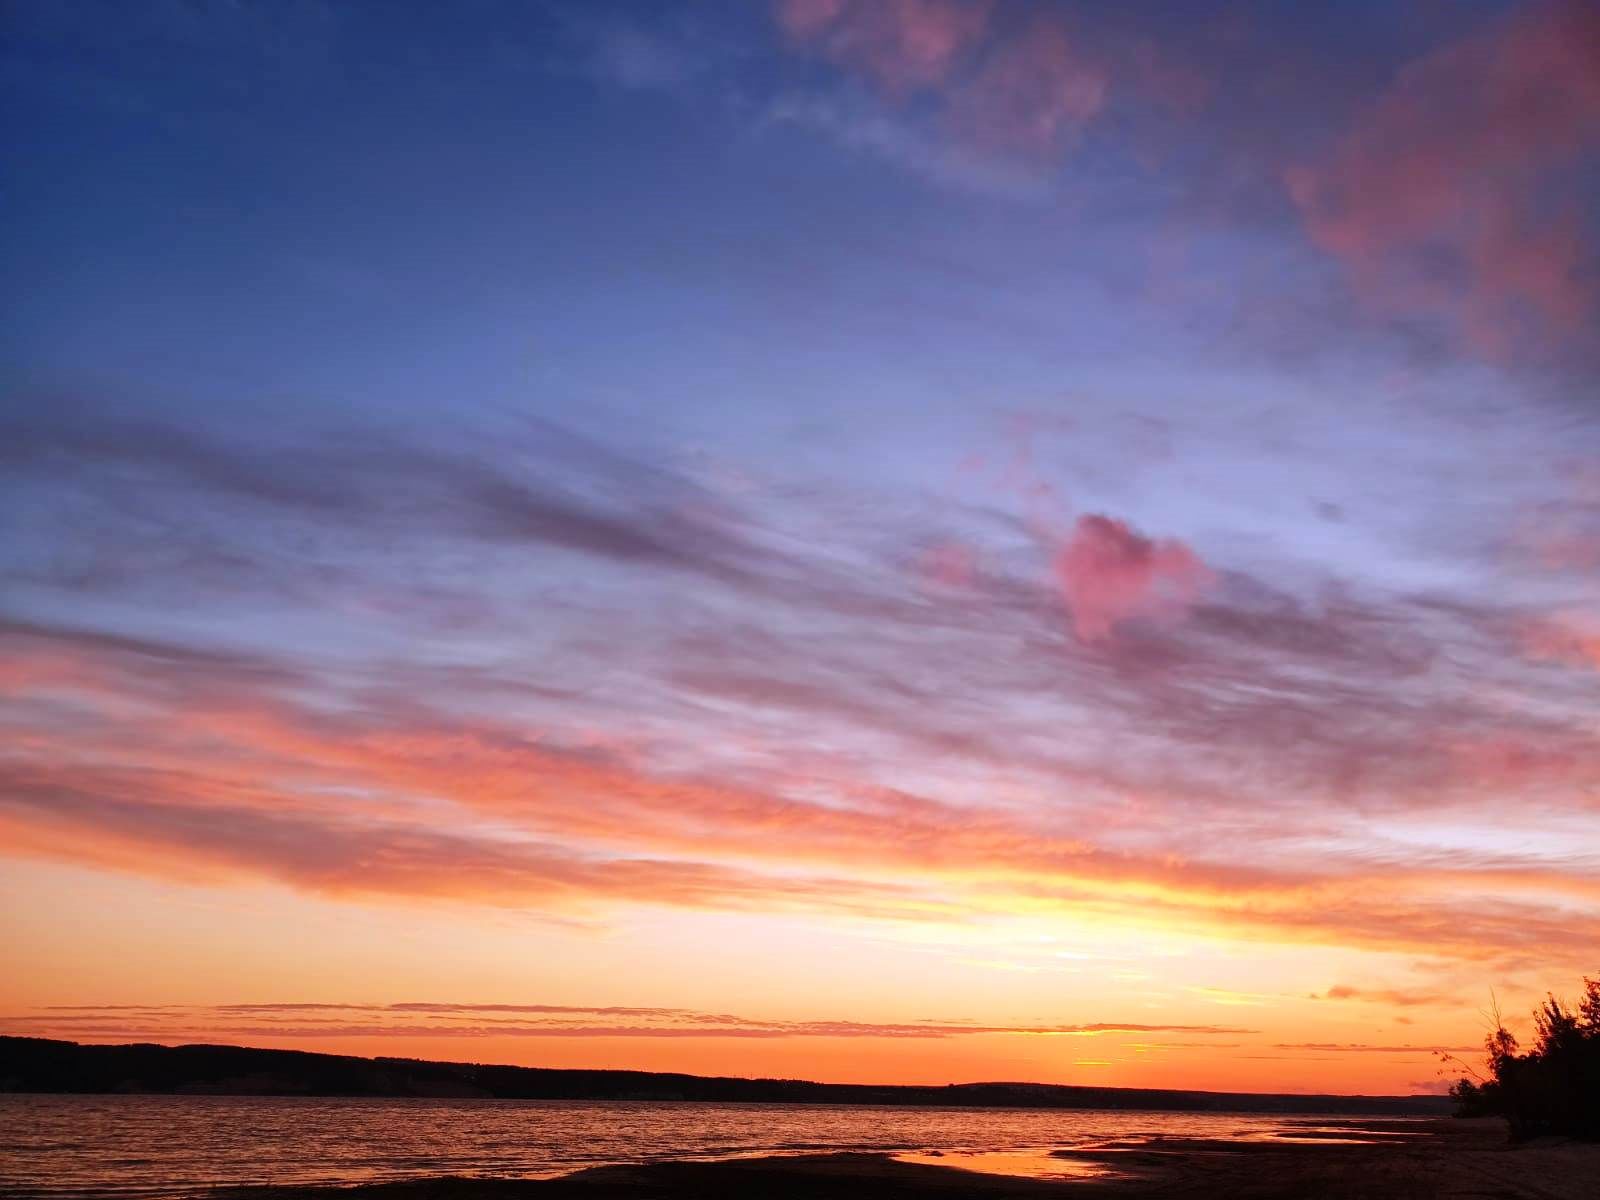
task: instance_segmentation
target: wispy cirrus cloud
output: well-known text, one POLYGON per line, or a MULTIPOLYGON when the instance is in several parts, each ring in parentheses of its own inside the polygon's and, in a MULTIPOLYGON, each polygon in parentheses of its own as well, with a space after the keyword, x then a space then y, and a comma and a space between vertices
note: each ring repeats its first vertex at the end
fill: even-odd
POLYGON ((49 1007, 0 1017, 4 1032, 98 1040, 126 1037, 155 1038, 166 1041, 211 1036, 278 1038, 688 1038, 711 1039, 876 1038, 899 1040, 935 1040, 988 1036, 1055 1036, 1092 1037, 1128 1034, 1176 1034, 1190 1036, 1231 1036, 1258 1032, 1233 1026, 1109 1022, 1015 1025, 941 1021, 876 1022, 829 1019, 772 1020, 680 1008, 403 1002, 385 1004, 283 1002, 156 1007, 134 1011, 125 1006, 74 1006, 69 1014, 49 1007), (419 1013, 431 1019, 428 1024, 416 1024, 419 1013), (517 1014, 487 1020, 484 1014, 517 1014))
POLYGON ((1336 1001, 1353 1001, 1395 1007, 1412 1007, 1436 1006, 1454 1003, 1454 998, 1434 990, 1379 988, 1359 988, 1348 985, 1334 985, 1321 994, 1313 994, 1312 998, 1336 1001))
POLYGON ((1404 872, 1358 858, 1283 872, 1218 860, 1180 860, 1159 847, 1140 855, 1050 834, 1032 819, 904 794, 852 790, 846 807, 772 790, 646 771, 609 752, 544 743, 510 727, 445 721, 407 701, 386 715, 370 707, 352 720, 335 720, 284 697, 197 698, 174 707, 170 692, 158 725, 112 719, 92 698, 101 694, 117 705, 132 693, 116 679, 123 669, 141 678, 144 704, 162 697, 165 684, 150 682, 159 647, 119 648, 126 662, 52 674, 43 691, 70 705, 72 737, 100 723, 96 743, 115 766, 55 762, 69 744, 43 722, 17 741, 5 771, 5 825, 11 850, 193 878, 264 877, 323 894, 566 906, 578 911, 615 903, 852 914, 890 920, 981 921, 1006 910, 1018 895, 1064 908, 1163 914, 1199 926, 1242 926, 1277 934, 1472 955, 1493 944, 1503 953, 1582 944, 1584 923, 1537 916, 1540 892, 1582 898, 1596 889, 1582 871, 1533 873, 1512 860, 1412 866, 1404 872), (1430 889, 1453 879, 1528 894, 1526 902, 1458 907, 1441 898, 1415 907, 1430 889), (1436 925, 1448 911, 1453 936, 1440 938, 1436 925))
POLYGON ((1537 660, 1572 665, 1590 665, 1600 668, 1600 616, 1581 612, 1555 615, 1532 622, 1524 630, 1524 643, 1529 654, 1537 660))
POLYGON ((7 577, 34 593, 85 605, 79 626, 14 613, 1 624, 0 717, 8 736, 0 810, 10 851, 174 877, 269 880, 321 895, 406 901, 440 898, 585 916, 636 905, 982 925, 1020 909, 1166 922, 1191 929, 1513 962, 1576 957, 1595 927, 1596 851, 1579 836, 1556 850, 1407 842, 1417 819, 1493 824, 1505 786, 1538 796, 1550 821, 1581 824, 1600 758, 1574 697, 1593 680, 1588 668, 1526 654, 1527 610, 1458 596, 1272 584, 1101 513, 1067 533, 955 510, 961 530, 876 510, 870 496, 828 498, 828 511, 858 514, 824 535, 810 510, 718 490, 674 467, 540 426, 490 444, 397 435, 228 438, 65 411, 26 422, 6 444, 12 486, 51 487, 74 502, 42 513, 36 532, 69 557, 15 548, 7 577), (484 603, 470 622, 446 621, 420 583, 438 553, 473 568, 484 603), (929 586, 918 547, 989 539, 955 586, 929 586), (169 630, 223 598, 239 618, 201 637, 169 630), (590 590, 581 604, 539 590, 540 568, 554 564, 590 590), (299 643, 261 637, 287 605, 305 621, 299 643), (104 622, 105 604, 138 601, 151 618, 104 622), (161 571, 105 565, 165 554, 161 571), (388 590, 405 601, 375 609, 358 598, 388 590))
POLYGON ((1274 1048, 1282 1050, 1301 1050, 1340 1053, 1414 1054, 1455 1053, 1476 1053, 1482 1050, 1481 1046, 1388 1045, 1347 1043, 1277 1043, 1274 1048))

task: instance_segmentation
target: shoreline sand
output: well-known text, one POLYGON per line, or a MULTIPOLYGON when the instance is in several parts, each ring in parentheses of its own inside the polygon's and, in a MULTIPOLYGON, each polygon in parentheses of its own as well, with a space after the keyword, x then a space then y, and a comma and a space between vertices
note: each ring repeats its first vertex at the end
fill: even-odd
POLYGON ((224 1193, 231 1200, 670 1200, 732 1200, 738 1196, 770 1200, 839 1200, 866 1195, 876 1200, 968 1196, 1002 1200, 1043 1200, 1047 1197, 1122 1200, 1164 1197, 1235 1197, 1246 1200, 1587 1200, 1600 1196, 1600 1145, 1553 1140, 1509 1146, 1500 1121, 1407 1122, 1405 1129, 1385 1130, 1363 1123, 1379 1140, 1345 1142, 1333 1137, 1257 1141, 1155 1140, 1049 1153, 1062 1164, 1062 1179, 1023 1177, 962 1169, 962 1156, 946 1154, 938 1161, 903 1161, 886 1154, 841 1153, 602 1166, 547 1180, 429 1179, 341 1188, 250 1188, 224 1193))

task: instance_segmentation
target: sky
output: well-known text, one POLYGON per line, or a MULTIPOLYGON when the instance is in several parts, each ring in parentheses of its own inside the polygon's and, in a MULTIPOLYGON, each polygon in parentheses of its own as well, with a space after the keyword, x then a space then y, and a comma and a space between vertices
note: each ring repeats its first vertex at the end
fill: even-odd
POLYGON ((681 4, 11 0, 0 55, 0 240, 10 295, 0 339, 0 955, 0 1031, 96 1041, 205 1041, 464 1060, 885 1082, 1008 1080, 1278 1091, 1414 1092, 1444 1087, 1437 1050, 1474 1059, 1495 1003, 1520 1030, 1534 1001, 1600 969, 1600 16, 1593 2, 1029 3, 1018 0, 788 0, 681 4))

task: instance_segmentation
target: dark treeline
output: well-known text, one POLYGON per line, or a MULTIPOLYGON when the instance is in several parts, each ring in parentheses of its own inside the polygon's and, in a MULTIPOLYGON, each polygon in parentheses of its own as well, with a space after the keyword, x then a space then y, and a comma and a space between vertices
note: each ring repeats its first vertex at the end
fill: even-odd
POLYGON ((1546 1135, 1560 1135, 1600 1141, 1600 978, 1584 978, 1585 990, 1575 1011, 1551 994, 1534 1012, 1535 1042, 1529 1051, 1520 1054, 1518 1042, 1495 1014, 1495 1027, 1486 1038, 1489 1077, 1459 1080, 1451 1089, 1461 1116, 1498 1115, 1507 1119, 1512 1137, 1517 1140, 1546 1135))
POLYGON ((0 1092, 151 1093, 593 1100, 634 1100, 1205 1111, 1442 1115, 1450 1110, 1447 1096, 1375 1097, 1207 1092, 1011 1083, 979 1083, 938 1086, 855 1085, 614 1070, 568 1070, 342 1056, 296 1051, 205 1045, 86 1045, 47 1039, 0 1037, 0 1092))

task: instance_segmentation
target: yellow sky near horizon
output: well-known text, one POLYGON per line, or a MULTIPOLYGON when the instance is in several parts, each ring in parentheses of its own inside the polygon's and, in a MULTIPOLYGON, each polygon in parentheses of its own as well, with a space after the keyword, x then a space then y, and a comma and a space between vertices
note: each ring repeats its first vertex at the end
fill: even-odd
MULTIPOLYGON (((1245 1091, 1404 1093, 1438 1090, 1447 1078, 1433 1049, 1447 1048, 1476 1063, 1493 979, 1416 977, 1395 954, 1192 936, 1117 925, 1029 922, 1002 929, 638 909, 600 922, 569 924, 533 913, 440 903, 361 906, 264 885, 192 886, 38 863, 12 864, 0 889, 8 959, 31 966, 0 981, 0 1030, 88 1041, 199 1041, 537 1066, 615 1068, 883 1083, 947 1083, 990 1079, 1245 1091)), ((1501 983, 1499 997, 1513 1021, 1534 990, 1501 983)))

